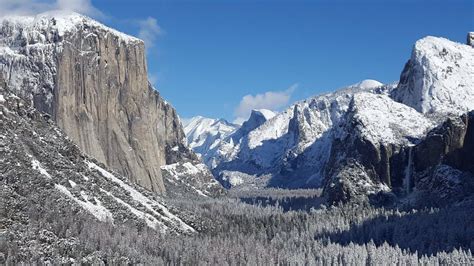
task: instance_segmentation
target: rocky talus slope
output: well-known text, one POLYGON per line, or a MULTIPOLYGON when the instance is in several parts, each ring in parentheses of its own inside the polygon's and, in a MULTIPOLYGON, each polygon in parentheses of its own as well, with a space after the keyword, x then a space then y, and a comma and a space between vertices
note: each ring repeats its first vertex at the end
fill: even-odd
MULTIPOLYGON (((0 72, 8 87, 18 96, 30 102, 38 110, 50 115, 55 122, 84 152, 138 184, 152 191, 164 194, 166 190, 161 167, 170 164, 190 162, 196 164, 198 158, 186 147, 184 131, 174 108, 160 97, 159 93, 148 82, 144 42, 116 31, 82 15, 66 12, 53 12, 38 15, 34 17, 6 17, 0 23, 0 72)), ((212 182, 212 178, 209 174, 205 182, 212 182)))

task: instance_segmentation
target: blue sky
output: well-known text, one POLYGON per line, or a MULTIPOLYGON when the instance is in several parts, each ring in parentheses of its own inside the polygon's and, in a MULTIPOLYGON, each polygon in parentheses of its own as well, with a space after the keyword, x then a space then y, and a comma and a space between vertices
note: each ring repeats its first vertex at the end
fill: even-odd
POLYGON ((234 1, 153 1, 137 0, 131 1, 109 0, 99 1, 77 0, 71 1, 57 0, 57 2, 72 2, 83 8, 104 23, 130 34, 144 36, 147 40, 149 73, 160 93, 175 106, 181 117, 187 118, 197 115, 233 120, 246 114, 245 108, 262 107, 279 109, 301 99, 371 78, 385 83, 397 80, 416 40, 428 35, 441 36, 460 42, 465 42, 467 31, 474 31, 474 12, 473 1, 408 1, 234 1))

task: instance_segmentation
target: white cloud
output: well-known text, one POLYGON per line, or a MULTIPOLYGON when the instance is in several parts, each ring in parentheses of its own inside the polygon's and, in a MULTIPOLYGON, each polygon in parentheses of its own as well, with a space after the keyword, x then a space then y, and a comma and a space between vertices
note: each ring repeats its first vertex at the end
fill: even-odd
POLYGON ((247 120, 252 110, 257 109, 268 109, 273 111, 277 111, 281 108, 287 106, 293 92, 297 88, 298 84, 294 84, 286 90, 282 91, 269 91, 262 94, 252 95, 247 95, 242 98, 237 108, 235 109, 234 114, 235 118, 234 123, 241 123, 246 120, 247 120))
POLYGON ((153 47, 157 37, 161 34, 162 34, 162 30, 160 26, 158 24, 156 19, 152 17, 148 17, 147 19, 139 21, 139 30, 138 37, 144 41, 147 48, 148 49, 152 47, 153 47))
POLYGON ((92 5, 91 0, 56 0, 52 1, 38 0, 0 0, 0 16, 11 15, 33 15, 44 12, 52 10, 60 10, 73 11, 94 17, 103 17, 103 13, 92 5))
POLYGON ((241 125, 246 121, 247 121, 248 118, 238 117, 236 118, 231 122, 234 124, 241 125))
POLYGON ((56 3, 57 9, 62 10, 74 11, 83 14, 89 15, 95 17, 100 17, 104 16, 103 13, 92 5, 91 0, 56 0, 56 3))

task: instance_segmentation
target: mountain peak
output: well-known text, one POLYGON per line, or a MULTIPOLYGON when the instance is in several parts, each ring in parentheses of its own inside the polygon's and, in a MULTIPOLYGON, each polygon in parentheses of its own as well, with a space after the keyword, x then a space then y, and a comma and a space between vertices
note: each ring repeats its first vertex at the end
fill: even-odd
POLYGON ((251 117, 255 115, 263 116, 267 121, 276 115, 275 112, 272 111, 267 109, 253 109, 251 113, 251 117))
POLYGON ((230 123, 224 119, 216 119, 208 118, 200 116, 196 116, 188 120, 188 121, 184 127, 184 131, 187 137, 188 145, 192 148, 198 153, 202 154, 204 150, 214 146, 218 142, 236 130, 238 127, 237 125, 230 123))
POLYGON ((357 87, 358 87, 362 89, 368 89, 375 88, 379 87, 383 85, 384 84, 376 80, 370 79, 365 79, 367 80, 362 80, 362 81, 352 86, 357 87))
POLYGON ((410 106, 423 113, 431 113, 435 112, 444 113, 461 113, 470 110, 474 107, 474 92, 471 85, 474 84, 474 50, 470 46, 454 42, 444 38, 429 36, 417 41, 413 48, 412 55, 402 72, 397 90, 394 91, 393 96, 396 100, 410 106))
POLYGON ((56 31, 61 37, 68 33, 73 33, 79 30, 90 27, 100 29, 117 37, 121 40, 128 42, 143 42, 143 41, 135 37, 126 34, 111 28, 87 16, 72 11, 54 10, 31 16, 7 16, 0 18, 0 23, 4 25, 10 24, 15 28, 22 28, 23 30, 38 31, 38 30, 47 32, 56 31))

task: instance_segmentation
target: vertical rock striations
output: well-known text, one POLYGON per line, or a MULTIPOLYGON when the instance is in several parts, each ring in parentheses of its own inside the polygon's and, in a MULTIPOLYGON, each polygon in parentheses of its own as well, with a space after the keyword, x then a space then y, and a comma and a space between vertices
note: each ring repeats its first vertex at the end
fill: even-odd
POLYGON ((0 71, 9 87, 18 95, 32 102, 38 110, 48 113, 65 132, 83 151, 142 186, 155 192, 164 193, 165 189, 160 166, 183 160, 196 160, 195 155, 186 148, 184 141, 185 137, 178 117, 174 108, 164 101, 148 81, 146 64, 144 43, 140 40, 118 32, 88 18, 74 13, 46 13, 33 17, 17 17, 4 19, 0 25, 0 71))

